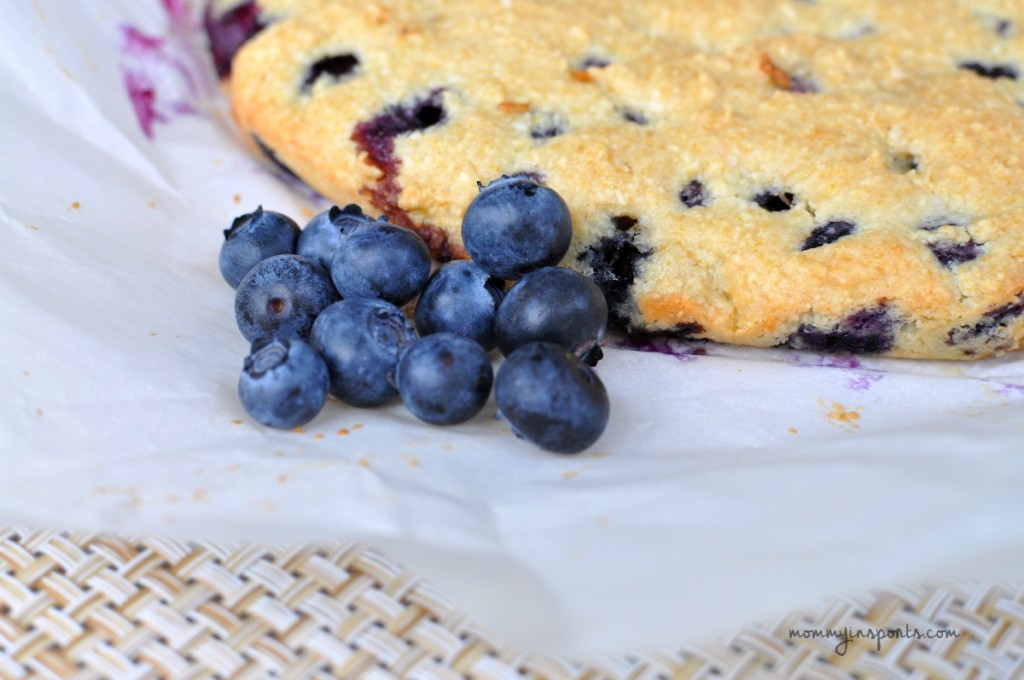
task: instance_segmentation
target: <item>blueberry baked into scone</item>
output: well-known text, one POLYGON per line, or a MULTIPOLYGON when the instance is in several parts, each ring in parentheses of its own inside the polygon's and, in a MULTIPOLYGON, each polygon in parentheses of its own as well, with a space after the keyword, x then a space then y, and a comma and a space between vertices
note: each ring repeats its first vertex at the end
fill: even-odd
POLYGON ((1024 335, 1024 0, 590 0, 267 0, 222 6, 218 0, 206 17, 215 39, 234 13, 249 12, 250 26, 222 44, 219 62, 238 125, 273 161, 337 203, 360 202, 421 233, 438 259, 466 257, 460 239, 461 214, 483 183, 503 175, 527 174, 557 191, 571 208, 575 232, 565 263, 592 277, 605 292, 614 318, 623 328, 738 344, 943 359, 980 358, 1020 348, 1024 335))

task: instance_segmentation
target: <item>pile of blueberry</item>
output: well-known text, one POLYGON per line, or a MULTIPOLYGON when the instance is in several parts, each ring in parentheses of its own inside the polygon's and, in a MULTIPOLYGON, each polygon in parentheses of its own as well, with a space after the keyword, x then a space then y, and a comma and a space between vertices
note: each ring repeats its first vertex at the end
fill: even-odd
POLYGON ((466 421, 481 411, 493 386, 499 415, 507 420, 516 434, 551 452, 580 452, 598 439, 607 424, 610 403, 604 386, 591 368, 599 359, 609 310, 603 293, 588 277, 557 265, 569 248, 573 230, 568 207, 557 193, 528 177, 502 177, 483 187, 467 209, 462 224, 463 244, 472 259, 445 263, 431 274, 431 257, 425 242, 412 231, 366 215, 358 206, 335 207, 314 217, 304 229, 282 214, 259 209, 234 220, 220 252, 220 272, 236 290, 235 310, 237 325, 251 346, 239 383, 240 400, 250 416, 266 426, 289 429, 307 423, 319 413, 329 394, 354 407, 375 407, 398 397, 418 419, 443 426, 466 421), (497 347, 505 358, 495 378, 489 352, 497 347), (412 323, 400 308, 418 297, 412 323))

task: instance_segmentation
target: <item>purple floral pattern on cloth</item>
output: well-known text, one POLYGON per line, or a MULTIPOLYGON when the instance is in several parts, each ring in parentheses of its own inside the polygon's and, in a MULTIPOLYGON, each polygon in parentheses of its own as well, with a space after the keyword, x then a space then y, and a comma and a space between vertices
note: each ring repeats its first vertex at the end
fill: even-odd
POLYGON ((147 138, 153 139, 156 125, 168 123, 178 117, 195 113, 200 109, 203 98, 212 92, 208 62, 195 42, 199 30, 184 0, 160 0, 168 20, 165 36, 154 36, 133 25, 125 24, 121 26, 122 41, 120 66, 125 87, 142 131, 147 138))

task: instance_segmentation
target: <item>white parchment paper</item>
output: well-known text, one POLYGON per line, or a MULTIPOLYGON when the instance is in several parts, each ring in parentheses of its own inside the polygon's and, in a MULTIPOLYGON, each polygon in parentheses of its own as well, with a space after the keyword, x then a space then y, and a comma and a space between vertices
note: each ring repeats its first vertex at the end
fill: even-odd
POLYGON ((1024 357, 965 364, 849 359, 712 346, 663 354, 610 348, 598 369, 612 396, 612 422, 593 450, 573 458, 545 454, 515 439, 490 405, 469 424, 445 430, 421 425, 399 405, 360 411, 333 403, 301 433, 268 431, 251 423, 236 398, 236 383, 247 345, 233 324, 233 292, 219 276, 216 253, 233 216, 261 205, 304 219, 324 206, 269 174, 242 151, 185 10, 174 0, 23 0, 0 8, 0 396, 0 523, 206 538, 263 540, 364 539, 428 578, 486 627, 513 642, 554 652, 586 655, 644 648, 669 649, 834 595, 886 584, 955 576, 1020 576, 1024 558, 1024 357))

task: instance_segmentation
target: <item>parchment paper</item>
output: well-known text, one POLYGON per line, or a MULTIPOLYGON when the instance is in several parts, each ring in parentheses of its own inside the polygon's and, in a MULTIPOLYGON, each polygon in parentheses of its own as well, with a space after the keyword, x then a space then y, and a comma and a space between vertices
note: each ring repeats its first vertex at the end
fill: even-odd
POLYGON ((850 359, 716 346, 655 347, 671 354, 610 348, 598 370, 612 397, 612 417, 607 432, 591 451, 573 458, 547 454, 515 439, 492 405, 467 425, 446 429, 421 425, 400 405, 362 411, 333 403, 301 433, 264 430, 246 417, 235 392, 246 345, 233 320, 233 292, 219 276, 216 253, 233 216, 261 205, 305 219, 326 206, 282 183, 242 151, 186 8, 173 1, 25 0, 0 9, 0 231, 0 396, 0 523, 218 539, 277 541, 361 538, 428 578, 484 626, 514 643, 563 654, 592 655, 644 648, 670 649, 831 596, 896 582, 917 583, 933 578, 1019 576, 1024 562, 1024 358, 1018 356, 968 364, 850 359))

